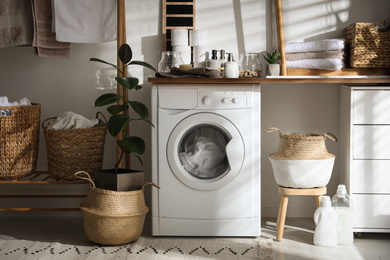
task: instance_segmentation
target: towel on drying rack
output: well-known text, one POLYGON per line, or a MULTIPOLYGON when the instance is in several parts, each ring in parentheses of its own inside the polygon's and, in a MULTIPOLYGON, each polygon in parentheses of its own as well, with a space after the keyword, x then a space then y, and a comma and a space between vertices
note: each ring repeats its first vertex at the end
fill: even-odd
POLYGON ((298 69, 315 69, 334 70, 338 70, 344 68, 344 64, 343 60, 339 59, 306 59, 304 60, 290 61, 286 61, 286 64, 287 68, 298 69))
POLYGON ((297 42, 289 43, 285 45, 285 52, 287 53, 308 52, 320 51, 339 50, 343 50, 345 47, 345 39, 327 39, 318 41, 302 42, 297 42))
POLYGON ((78 43, 93 43, 115 41, 117 36, 116 21, 116 0, 53 0, 54 29, 56 33, 56 38, 58 41, 78 43))
POLYGON ((32 9, 30 1, 22 0, 0 0, 0 47, 8 47, 15 46, 32 45, 33 35, 33 28, 32 9))
POLYGON ((33 12, 34 30, 33 46, 35 47, 36 54, 43 57, 70 57, 70 43, 56 41, 55 33, 52 32, 52 11, 51 0, 31 0, 33 12))
POLYGON ((334 50, 330 51, 324 51, 308 52, 290 53, 286 53, 286 59, 287 61, 291 61, 309 59, 344 59, 344 51, 342 50, 334 50))

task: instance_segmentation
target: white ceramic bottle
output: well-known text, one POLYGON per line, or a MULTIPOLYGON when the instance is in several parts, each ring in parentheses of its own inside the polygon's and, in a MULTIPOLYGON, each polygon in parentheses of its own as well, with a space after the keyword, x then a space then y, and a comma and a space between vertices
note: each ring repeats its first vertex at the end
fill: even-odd
POLYGON ((233 55, 232 53, 228 53, 228 59, 224 64, 224 77, 227 78, 238 78, 239 76, 239 68, 238 63, 233 60, 233 55))
POLYGON ((329 196, 322 196, 320 204, 320 207, 317 208, 314 214, 314 220, 316 227, 314 232, 314 236, 313 241, 316 246, 335 246, 338 244, 337 227, 337 215, 335 211, 331 205, 331 201, 329 196))
POLYGON ((353 243, 354 236, 353 235, 353 224, 352 226, 353 218, 353 203, 347 192, 346 186, 341 183, 338 187, 337 192, 332 198, 332 206, 335 210, 337 214, 338 218, 337 225, 338 240, 338 244, 343 245, 348 245, 353 243))

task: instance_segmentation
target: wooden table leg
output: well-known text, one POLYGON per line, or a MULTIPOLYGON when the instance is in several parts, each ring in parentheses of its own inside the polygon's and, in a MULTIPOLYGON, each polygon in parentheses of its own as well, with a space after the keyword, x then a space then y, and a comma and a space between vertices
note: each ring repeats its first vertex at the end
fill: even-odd
POLYGON ((284 195, 284 193, 281 197, 281 200, 279 210, 277 225, 276 230, 277 230, 277 234, 276 241, 281 241, 283 237, 284 228, 286 216, 288 201, 288 195, 284 195))

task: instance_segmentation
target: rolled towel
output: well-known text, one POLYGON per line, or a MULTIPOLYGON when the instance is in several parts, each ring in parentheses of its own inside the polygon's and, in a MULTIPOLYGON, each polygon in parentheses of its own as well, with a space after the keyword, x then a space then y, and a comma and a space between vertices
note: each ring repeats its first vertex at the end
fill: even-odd
POLYGON ((50 130, 60 130, 73 129, 86 128, 90 128, 97 124, 99 122, 98 119, 96 119, 90 120, 80 115, 73 112, 66 112, 63 114, 54 121, 53 124, 49 125, 48 128, 50 130))
POLYGON ((344 64, 342 60, 338 59, 307 59, 303 60, 291 61, 286 61, 286 64, 287 68, 298 69, 303 69, 301 68, 308 69, 315 69, 334 70, 338 70, 344 68, 344 64))
POLYGON ((339 59, 343 60, 344 58, 344 51, 342 50, 334 50, 330 51, 326 51, 310 52, 288 53, 286 55, 286 59, 287 61, 291 61, 309 59, 339 59))
POLYGON ((327 39, 319 41, 301 42, 295 42, 286 44, 285 48, 285 52, 287 53, 306 52, 325 51, 334 50, 343 50, 345 46, 345 39, 327 39))

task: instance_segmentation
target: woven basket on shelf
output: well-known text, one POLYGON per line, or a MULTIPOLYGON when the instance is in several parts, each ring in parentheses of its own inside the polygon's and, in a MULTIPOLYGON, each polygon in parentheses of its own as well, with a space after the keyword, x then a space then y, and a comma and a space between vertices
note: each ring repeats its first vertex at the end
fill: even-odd
POLYGON ((90 185, 90 189, 85 200, 80 206, 83 216, 83 224, 86 237, 92 242, 104 245, 123 245, 137 240, 143 231, 145 217, 149 209, 145 204, 144 193, 144 187, 147 185, 152 185, 159 188, 156 184, 149 182, 144 184, 141 189, 132 191, 115 191, 96 188, 95 184, 88 173, 84 172, 78 172, 74 174, 77 178, 89 181, 90 185))
POLYGON ((43 131, 46 139, 47 154, 48 160, 48 172, 51 177, 55 179, 61 179, 70 180, 77 179, 74 175, 75 172, 81 171, 85 171, 92 175, 94 171, 102 169, 104 150, 105 139, 107 131, 106 126, 88 128, 61 130, 53 130, 48 128, 56 119, 56 117, 45 119, 42 124, 43 131))
POLYGON ((34 103, 32 105, 26 106, 4 106, 0 107, 2 114, 0 117, 0 135, 1 139, 0 148, 0 179, 17 179, 31 174, 36 170, 39 142, 40 119, 41 111, 41 105, 34 103))
POLYGON ((345 28, 345 35, 346 39, 350 65, 353 68, 386 68, 390 67, 390 31, 383 32, 379 32, 377 27, 381 23, 355 23, 345 28))

